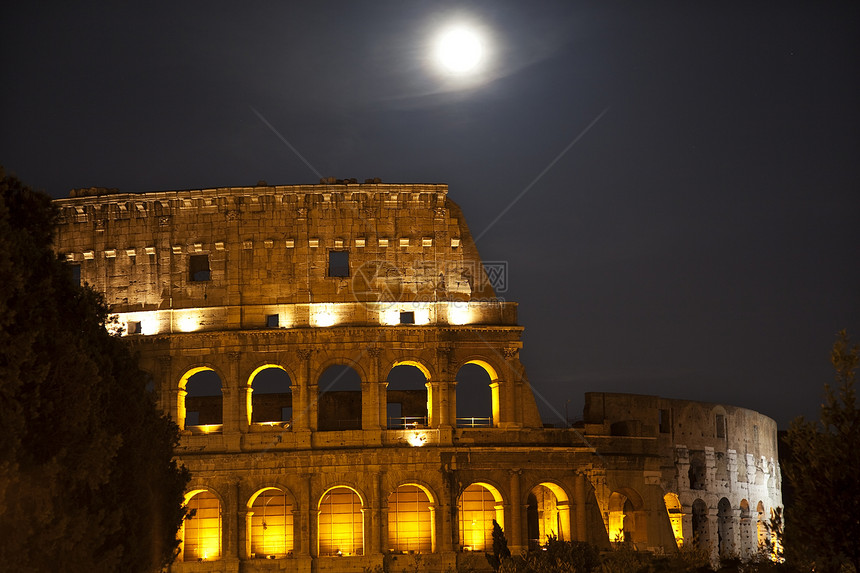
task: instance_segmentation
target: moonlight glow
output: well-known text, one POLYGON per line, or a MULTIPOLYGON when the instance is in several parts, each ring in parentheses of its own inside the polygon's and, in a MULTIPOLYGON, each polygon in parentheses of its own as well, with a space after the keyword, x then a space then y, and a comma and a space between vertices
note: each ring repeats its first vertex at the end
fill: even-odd
POLYGON ((476 70, 482 62, 484 55, 484 43, 478 32, 474 29, 464 25, 459 25, 445 30, 436 38, 434 54, 436 62, 446 71, 456 74, 465 74, 476 70))

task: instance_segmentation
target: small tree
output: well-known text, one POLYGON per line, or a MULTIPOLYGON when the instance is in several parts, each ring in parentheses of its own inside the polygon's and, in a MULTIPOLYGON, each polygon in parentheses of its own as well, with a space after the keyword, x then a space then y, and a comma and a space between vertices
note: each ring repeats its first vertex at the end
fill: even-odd
POLYGON ((793 421, 785 439, 791 449, 791 455, 784 465, 785 473, 795 491, 795 502, 786 509, 785 554, 787 560, 796 564, 813 563, 817 572, 837 572, 843 564, 851 564, 856 572, 860 572, 860 454, 860 411, 857 406, 854 383, 860 352, 857 345, 852 345, 846 332, 841 331, 831 351, 831 360, 835 369, 836 388, 825 385, 825 399, 818 424, 799 418, 793 421))

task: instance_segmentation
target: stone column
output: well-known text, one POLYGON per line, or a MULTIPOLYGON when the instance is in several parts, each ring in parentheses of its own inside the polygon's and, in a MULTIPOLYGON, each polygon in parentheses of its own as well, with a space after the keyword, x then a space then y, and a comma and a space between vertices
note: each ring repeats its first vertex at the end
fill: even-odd
POLYGON ((682 530, 684 543, 690 543, 695 535, 695 531, 693 530, 692 515, 692 505, 682 505, 682 530))
POLYGON ((301 514, 301 541, 299 555, 305 557, 312 557, 317 555, 317 546, 310 541, 316 537, 316 508, 311 497, 312 493, 312 474, 302 474, 301 478, 301 493, 298 501, 301 514))
POLYGON ((249 510, 247 511, 241 511, 239 514, 239 522, 243 524, 243 526, 240 532, 240 544, 241 550, 239 555, 240 559, 250 559, 252 550, 252 519, 254 512, 249 510))
POLYGON ((718 509, 716 508, 709 507, 707 516, 708 526, 708 539, 705 541, 710 544, 712 561, 714 561, 718 558, 719 552, 719 536, 718 532, 719 524, 718 509))
POLYGON ((296 370, 297 403, 293 408, 293 430, 298 431, 317 430, 317 410, 318 388, 315 381, 310 380, 311 370, 310 360, 312 355, 312 348, 301 348, 296 352, 301 361, 300 365, 296 370))
POLYGON ((586 476, 580 472, 575 475, 574 492, 576 527, 575 539, 578 541, 588 541, 586 518, 586 476))
POLYGON ((440 345, 437 349, 437 359, 436 370, 439 376, 439 380, 435 382, 433 389, 436 396, 433 403, 433 415, 438 421, 438 428, 450 428, 456 426, 456 372, 452 372, 453 347, 440 345))
POLYGON ((376 347, 370 347, 366 349, 369 357, 367 372, 368 380, 362 381, 362 430, 378 430, 387 426, 387 382, 380 379, 379 358, 382 352, 382 348, 376 347))
POLYGON ((185 430, 185 422, 186 412, 185 399, 187 395, 187 391, 179 388, 170 389, 170 403, 171 401, 170 412, 171 415, 178 425, 180 430, 185 430))
POLYGON ((510 533, 508 537, 510 541, 509 549, 513 555, 518 555, 528 548, 527 543, 524 545, 521 519, 523 506, 521 502, 520 481, 520 475, 522 471, 518 467, 509 471, 510 483, 510 494, 511 498, 510 509, 510 523, 508 526, 510 533))
POLYGON ((168 355, 159 357, 158 362, 158 367, 159 373, 156 381, 156 404, 160 411, 170 414, 178 424, 178 419, 175 415, 176 403, 173 399, 176 397, 174 390, 178 388, 178 380, 174 380, 171 368, 172 357, 168 355))
POLYGON ((519 386, 518 381, 518 369, 515 367, 518 360, 518 348, 512 347, 505 347, 503 351, 505 359, 505 370, 503 378, 498 382, 501 382, 500 407, 502 418, 499 423, 504 427, 509 428, 517 428, 522 426, 521 420, 516 416, 517 406, 520 401, 517 390, 519 386))
POLYGON ((229 484, 228 492, 226 493, 224 507, 222 509, 222 519, 224 534, 224 550, 223 559, 226 561, 238 561, 239 557, 239 526, 238 519, 241 506, 239 480, 234 478, 229 484))
POLYGON ((370 494, 370 505, 371 511, 369 523, 370 554, 379 554, 383 552, 387 539, 384 535, 382 523, 382 501, 381 473, 377 472, 373 474, 372 487, 370 494))
MULTIPOLYGON (((229 360, 226 375, 226 380, 222 380, 222 414, 223 434, 235 433, 240 431, 241 406, 239 402, 239 393, 236 391, 239 387, 239 371, 241 354, 238 352, 231 352, 227 355, 229 360)), ((241 398, 245 398, 244 391, 241 398)))

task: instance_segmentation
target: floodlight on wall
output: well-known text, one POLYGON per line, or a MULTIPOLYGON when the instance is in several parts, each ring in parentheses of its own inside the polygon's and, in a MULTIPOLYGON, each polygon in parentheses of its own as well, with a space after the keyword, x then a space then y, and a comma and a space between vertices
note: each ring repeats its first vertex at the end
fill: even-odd
POLYGON ((428 435, 424 432, 419 431, 409 432, 406 439, 410 446, 415 447, 419 447, 423 446, 427 443, 428 439, 428 435))
POLYGON ((447 310, 447 320, 449 324, 456 325, 462 325, 470 323, 472 318, 472 314, 468 302, 462 301, 458 301, 454 302, 449 302, 447 310))
POLYGON ((177 325, 180 331, 185 332, 192 332, 198 330, 200 326, 199 320, 197 315, 189 313, 182 316, 178 319, 177 325))
POLYGON ((313 326, 322 327, 328 327, 334 325, 336 321, 335 315, 329 305, 314 305, 318 307, 312 312, 312 322, 313 326))

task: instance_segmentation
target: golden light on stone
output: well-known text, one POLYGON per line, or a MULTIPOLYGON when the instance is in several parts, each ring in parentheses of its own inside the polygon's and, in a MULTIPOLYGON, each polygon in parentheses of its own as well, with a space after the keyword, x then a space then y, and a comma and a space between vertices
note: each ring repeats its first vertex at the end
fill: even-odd
POLYGON ((182 536, 182 560, 187 562, 192 561, 221 559, 221 507, 220 500, 208 490, 196 490, 186 494, 186 508, 194 513, 193 517, 186 517, 183 523, 182 536))
POLYGON ((182 315, 181 315, 177 322, 177 325, 180 331, 185 332, 192 332, 198 330, 200 327, 199 319, 196 313, 187 313, 182 315))
POLYGON ((471 322, 471 314, 468 302, 462 301, 456 301, 454 302, 449 302, 447 309, 447 320, 449 324, 456 325, 464 325, 471 322))
POLYGON ((312 305, 312 320, 313 326, 324 327, 328 327, 334 325, 336 322, 336 317, 332 305, 328 304, 321 304, 319 305, 312 305))
POLYGON ((425 432, 415 431, 409 433, 406 439, 408 444, 413 447, 419 447, 424 446, 428 440, 428 436, 425 432))

